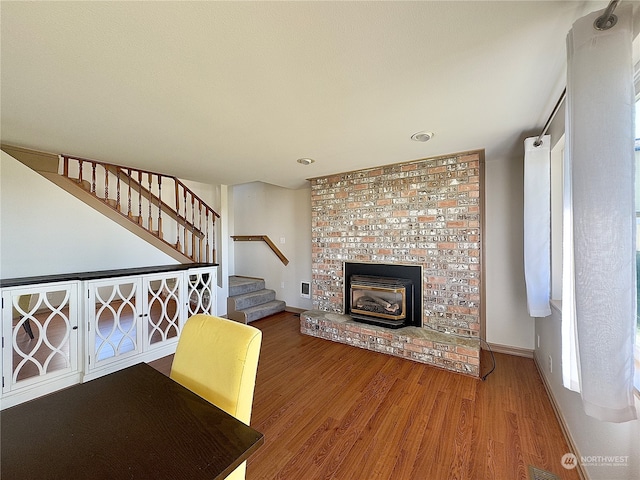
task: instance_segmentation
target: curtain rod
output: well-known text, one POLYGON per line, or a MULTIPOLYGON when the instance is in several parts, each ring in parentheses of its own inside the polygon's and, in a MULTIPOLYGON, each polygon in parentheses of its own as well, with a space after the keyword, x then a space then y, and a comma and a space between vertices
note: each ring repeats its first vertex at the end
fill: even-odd
POLYGON ((561 106, 565 99, 566 95, 566 87, 565 87, 556 104, 552 112, 538 137, 533 144, 535 147, 539 147, 542 143, 542 138, 546 133, 561 106))
MULTIPOLYGON (((609 4, 602 15, 597 18, 594 23, 594 28, 598 30, 607 30, 613 27, 617 22, 617 16, 613 14, 613 13, 619 2, 619 0, 611 0, 609 4)), ((554 118, 565 99, 566 95, 566 86, 541 132, 533 144, 535 147, 539 147, 542 143, 542 137, 546 134, 549 127, 554 118)))

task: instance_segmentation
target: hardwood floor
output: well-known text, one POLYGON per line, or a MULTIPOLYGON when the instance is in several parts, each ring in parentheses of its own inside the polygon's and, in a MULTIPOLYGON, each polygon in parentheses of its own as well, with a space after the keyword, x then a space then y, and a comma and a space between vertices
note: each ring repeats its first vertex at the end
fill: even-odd
MULTIPOLYGON (((265 443, 248 461, 247 480, 348 479, 438 480, 463 479, 529 480, 529 465, 552 472, 563 480, 579 479, 577 471, 564 469, 559 460, 569 451, 533 361, 525 358, 496 354, 496 369, 485 382, 425 365, 299 334, 299 316, 285 312, 251 323, 263 331, 263 343, 258 371, 251 425, 265 435, 265 443)), ((171 356, 151 363, 166 375, 170 372, 171 356)))

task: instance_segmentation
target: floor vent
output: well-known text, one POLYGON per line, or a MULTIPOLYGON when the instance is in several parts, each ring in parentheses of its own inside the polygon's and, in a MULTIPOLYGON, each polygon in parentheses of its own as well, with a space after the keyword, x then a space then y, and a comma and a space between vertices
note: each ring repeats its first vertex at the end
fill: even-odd
POLYGON ((529 468, 529 480, 561 480, 558 476, 550 472, 543 470, 537 468, 530 465, 529 468))

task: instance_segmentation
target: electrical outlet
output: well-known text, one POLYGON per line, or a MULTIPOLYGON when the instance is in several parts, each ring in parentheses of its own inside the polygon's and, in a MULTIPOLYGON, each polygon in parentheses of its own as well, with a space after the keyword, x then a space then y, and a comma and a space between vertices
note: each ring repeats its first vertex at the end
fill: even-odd
POLYGON ((280 237, 280 244, 285 244, 286 242, 286 238, 284 237, 280 237))
POLYGON ((285 281, 281 282, 281 288, 284 289, 285 287, 285 282, 283 282, 285 281))
POLYGON ((553 373, 553 364, 552 357, 550 354, 548 357, 548 363, 549 373, 553 373))

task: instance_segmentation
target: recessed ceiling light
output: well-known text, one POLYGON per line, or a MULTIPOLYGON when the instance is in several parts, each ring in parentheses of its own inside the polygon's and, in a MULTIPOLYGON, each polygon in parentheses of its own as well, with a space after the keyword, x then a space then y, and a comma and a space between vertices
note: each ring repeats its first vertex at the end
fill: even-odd
POLYGON ((430 140, 434 135, 434 133, 430 132, 423 131, 415 133, 410 138, 414 141, 422 142, 426 142, 430 140))
POLYGON ((309 165, 315 162, 316 161, 310 158, 299 158, 298 160, 297 158, 297 162, 303 165, 309 165))

